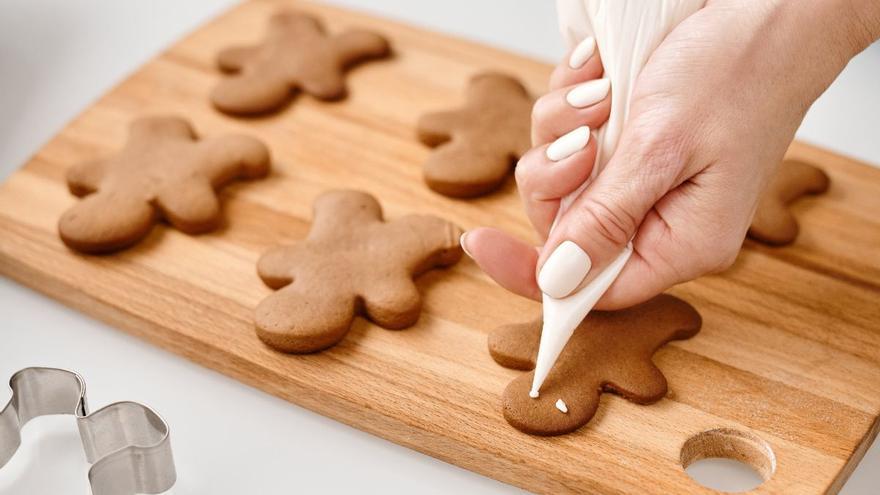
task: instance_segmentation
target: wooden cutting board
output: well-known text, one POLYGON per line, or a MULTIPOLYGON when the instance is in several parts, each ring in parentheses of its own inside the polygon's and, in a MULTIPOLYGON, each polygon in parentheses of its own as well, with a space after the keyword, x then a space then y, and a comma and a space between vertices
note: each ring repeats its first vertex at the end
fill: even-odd
POLYGON ((345 342, 319 355, 295 356, 273 352, 255 337, 251 310, 270 292, 255 275, 255 261, 267 247, 304 237, 309 226, 311 202, 321 191, 342 186, 375 193, 392 219, 408 212, 436 213, 465 226, 494 225, 526 238, 532 236, 511 181, 497 194, 471 201, 452 200, 431 192, 421 182, 420 165, 429 153, 413 136, 419 114, 459 104, 467 78, 481 69, 501 69, 521 77, 536 94, 542 91, 551 67, 540 62, 389 21, 323 6, 294 4, 323 17, 331 30, 355 25, 376 29, 391 37, 395 59, 363 66, 351 72, 349 99, 327 104, 300 95, 283 113, 260 119, 236 119, 214 112, 206 97, 219 78, 212 61, 216 51, 230 44, 258 41, 277 2, 253 1, 237 7, 170 48, 80 115, 0 187, 0 272, 157 345, 326 416, 493 478, 539 492, 665 493, 706 492, 683 472, 680 449, 691 436, 724 427, 729 433, 710 433, 689 444, 686 457, 725 448, 770 471, 769 446, 776 466, 759 493, 834 493, 843 483, 877 433, 880 398, 880 171, 808 145, 793 144, 790 156, 823 165, 833 180, 829 194, 796 205, 803 231, 795 245, 772 249, 748 242, 732 270, 674 288, 673 293, 691 302, 705 318, 698 337, 667 346, 654 358, 670 381, 670 396, 651 406, 639 406, 606 394, 592 423, 573 434, 554 438, 532 438, 509 427, 500 413, 500 393, 517 372, 498 367, 487 354, 486 335, 495 325, 532 318, 540 307, 494 286, 469 259, 446 271, 433 271, 417 280, 426 304, 418 325, 405 331, 387 331, 359 319, 345 342), (133 249, 105 257, 82 256, 65 249, 56 235, 56 220, 75 200, 66 190, 63 173, 71 164, 110 153, 122 146, 130 120, 146 114, 178 113, 189 118, 203 136, 238 130, 261 137, 274 152, 274 172, 268 180, 234 185, 223 192, 226 222, 218 232, 193 238, 161 226, 133 249))

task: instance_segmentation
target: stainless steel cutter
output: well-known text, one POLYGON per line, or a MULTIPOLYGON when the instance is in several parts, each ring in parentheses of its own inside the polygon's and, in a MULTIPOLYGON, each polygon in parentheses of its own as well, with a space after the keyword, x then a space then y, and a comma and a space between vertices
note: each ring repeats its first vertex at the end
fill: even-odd
POLYGON ((21 442, 20 429, 30 420, 43 415, 70 414, 75 416, 88 462, 92 464, 88 476, 93 495, 125 495, 162 493, 171 488, 177 479, 171 449, 168 424, 154 411, 145 405, 132 402, 117 402, 89 414, 85 394, 85 383, 81 376, 71 371, 52 368, 32 367, 20 370, 10 378, 12 396, 9 402, 0 412, 0 470, 13 457, 21 442))

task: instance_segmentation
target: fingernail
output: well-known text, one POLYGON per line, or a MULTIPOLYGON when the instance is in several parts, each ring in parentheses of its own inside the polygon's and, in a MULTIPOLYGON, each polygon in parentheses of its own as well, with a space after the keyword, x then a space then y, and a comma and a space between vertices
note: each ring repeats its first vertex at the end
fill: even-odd
POLYGON ((468 250, 466 242, 466 237, 468 233, 468 231, 466 231, 461 234, 460 239, 460 245, 464 253, 468 255, 468 257, 473 258, 473 256, 469 250, 468 250))
POLYGON ((579 69, 591 58, 595 50, 596 44, 595 39, 591 36, 582 40, 571 53, 569 60, 569 67, 572 69, 579 69))
POLYGON ((567 296, 584 280, 592 265, 590 257, 574 241, 566 240, 558 246, 544 264, 538 276, 538 285, 542 292, 554 298, 562 298, 567 296))
POLYGON ((584 108, 595 104, 603 100, 607 95, 610 89, 610 81, 607 79, 597 79, 580 84, 568 92, 566 96, 566 101, 572 106, 576 108, 584 108))
POLYGON ((568 157, 577 152, 585 148, 589 141, 590 137, 590 128, 587 126, 581 126, 556 139, 547 149, 546 154, 547 158, 552 161, 558 161, 568 157))

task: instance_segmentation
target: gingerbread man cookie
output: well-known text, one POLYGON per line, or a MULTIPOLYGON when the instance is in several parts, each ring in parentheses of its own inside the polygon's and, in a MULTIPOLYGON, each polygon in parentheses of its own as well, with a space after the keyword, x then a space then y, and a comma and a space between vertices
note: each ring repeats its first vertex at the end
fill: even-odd
POLYGON ((269 287, 279 290, 261 302, 256 309, 255 320, 258 335, 267 344, 283 352, 304 353, 319 351, 334 345, 345 337, 356 315, 363 315, 384 328, 401 329, 415 324, 420 314, 421 302, 413 277, 430 269, 452 265, 460 259, 462 253, 458 240, 462 231, 451 223, 433 216, 411 215, 388 222, 384 221, 379 203, 368 193, 342 190, 325 193, 315 200, 313 224, 306 239, 290 246, 275 247, 264 254, 258 262, 258 274, 269 287))
POLYGON ((201 233, 214 229, 221 219, 219 202, 215 189, 235 179, 253 179, 267 175, 270 163, 269 150, 256 139, 241 135, 231 135, 199 140, 188 122, 178 117, 149 117, 136 120, 131 124, 128 142, 120 152, 106 159, 78 164, 68 170, 67 181, 70 190, 75 196, 86 197, 61 216, 58 226, 60 237, 70 248, 87 253, 107 253, 130 246, 145 236, 160 218, 166 220, 179 230, 189 234, 201 233))
POLYGON ((534 101, 522 84, 512 77, 496 73, 483 73, 472 78, 467 89, 465 106, 457 110, 428 114, 422 117, 417 125, 419 139, 427 145, 436 148, 424 165, 424 178, 430 188, 444 195, 455 197, 473 197, 489 193, 499 187, 512 170, 516 162, 530 147, 530 127, 531 111, 534 101))
POLYGON ((783 161, 778 172, 760 198, 748 235, 757 241, 771 245, 784 245, 793 242, 798 235, 799 227, 796 219, 788 209, 788 205, 806 195, 814 195, 826 192, 830 184, 828 176, 820 169, 812 165, 796 160, 783 161))
POLYGON ((334 36, 327 35, 318 19, 307 14, 295 12, 281 12, 271 17, 267 36, 261 45, 229 48, 218 54, 217 62, 220 70, 234 74, 220 82, 211 95, 212 102, 221 111, 231 114, 258 114, 278 110, 288 101, 293 91, 300 90, 322 100, 342 99, 346 91, 344 77, 346 69, 358 62, 390 55, 390 47, 385 38, 373 32, 361 30, 350 30, 334 36))
MULTIPOLYGON (((663 294, 632 308, 613 312, 593 311, 577 328, 543 385, 539 397, 534 399, 528 396, 534 372, 522 375, 509 384, 503 394, 503 411, 505 419, 514 427, 526 433, 537 435, 559 435, 574 431, 587 423, 596 412, 601 394, 607 392, 616 393, 637 404, 648 404, 660 400, 667 392, 667 380, 652 361, 652 354, 669 341, 687 339, 697 334, 701 326, 701 317, 689 304, 672 296, 663 294)), ((521 370, 533 370, 535 363, 542 325, 539 319, 529 323, 504 326, 496 329, 489 335, 489 350, 495 361, 505 367, 521 370)))

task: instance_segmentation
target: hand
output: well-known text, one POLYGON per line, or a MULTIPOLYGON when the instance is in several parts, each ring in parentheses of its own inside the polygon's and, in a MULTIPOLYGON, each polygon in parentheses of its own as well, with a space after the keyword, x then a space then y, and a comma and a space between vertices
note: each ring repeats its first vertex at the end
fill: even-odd
POLYGON ((462 245, 487 274, 509 290, 539 300, 539 283, 550 294, 561 298, 587 283, 618 255, 625 244, 632 238, 635 252, 618 279, 596 306, 601 309, 616 309, 642 302, 675 284, 727 268, 736 257, 762 191, 783 156, 809 106, 823 92, 852 57, 880 35, 880 6, 871 0, 851 0, 843 6, 836 1, 768 2, 761 0, 715 0, 683 22, 660 45, 638 77, 631 102, 631 111, 614 157, 548 233, 562 197, 575 190, 591 174, 596 144, 572 137, 565 139, 581 147, 569 156, 553 161, 566 153, 548 153, 549 144, 578 125, 600 126, 608 116, 608 98, 585 108, 576 108, 565 99, 573 84, 597 78, 602 72, 598 53, 582 65, 566 62, 557 67, 551 79, 551 92, 536 103, 533 116, 534 148, 520 160, 515 177, 529 218, 545 244, 537 249, 496 229, 476 229, 463 236, 462 245), (565 240, 564 254, 552 257, 547 269, 565 276, 541 279, 541 269, 565 240))

